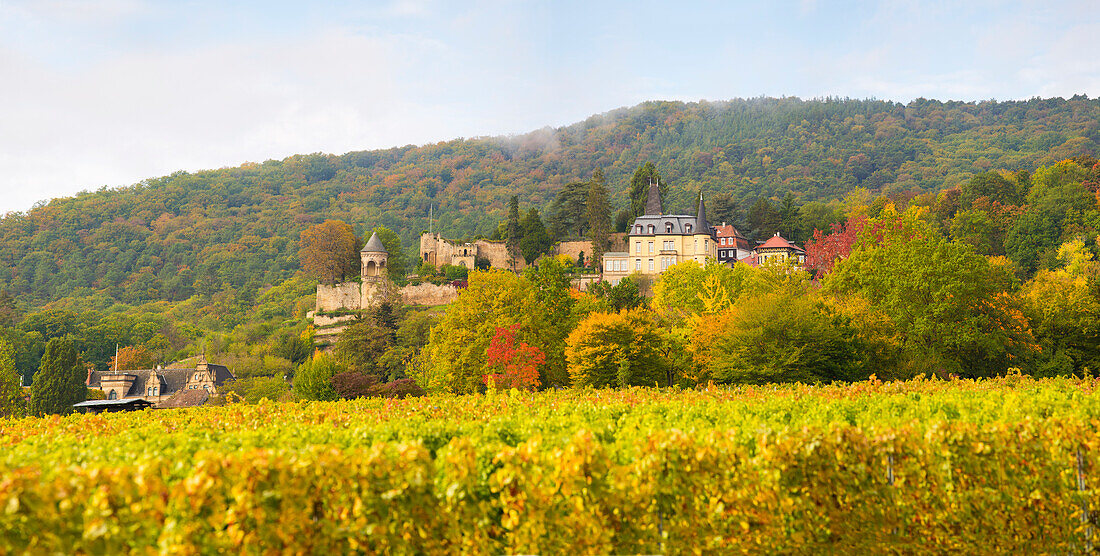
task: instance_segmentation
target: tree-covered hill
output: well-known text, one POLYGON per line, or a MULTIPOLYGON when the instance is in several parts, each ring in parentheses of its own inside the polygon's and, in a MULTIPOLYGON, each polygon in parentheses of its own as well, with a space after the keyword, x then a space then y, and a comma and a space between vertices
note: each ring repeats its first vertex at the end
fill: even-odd
POLYGON ((435 205, 435 229, 453 237, 491 234, 505 214, 507 200, 515 193, 523 204, 545 211, 564 185, 604 170, 614 211, 626 207, 630 177, 643 162, 653 161, 670 186, 666 210, 688 210, 698 191, 729 193, 742 211, 761 197, 781 198, 790 193, 796 202, 839 199, 856 187, 887 195, 938 190, 962 184, 975 174, 992 169, 1032 169, 1074 156, 1100 153, 1100 100, 1078 97, 1002 102, 943 102, 921 99, 905 104, 874 100, 771 98, 696 103, 652 102, 608 112, 560 129, 547 128, 516 137, 461 139, 434 144, 335 155, 313 154, 194 173, 181 172, 117 189, 103 189, 49 202, 0 219, 0 285, 29 310, 63 298, 82 300, 78 305, 105 309, 116 303, 135 305, 158 300, 179 301, 231 291, 248 299, 266 286, 280 284, 297 271, 298 237, 304 228, 329 218, 347 221, 360 233, 380 225, 397 231, 409 249, 428 224, 428 205, 435 205))

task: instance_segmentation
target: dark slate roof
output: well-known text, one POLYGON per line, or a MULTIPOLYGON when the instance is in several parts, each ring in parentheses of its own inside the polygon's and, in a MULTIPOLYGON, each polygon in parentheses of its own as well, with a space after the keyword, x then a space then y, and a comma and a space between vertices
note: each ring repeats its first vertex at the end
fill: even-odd
POLYGON ((204 404, 209 398, 209 394, 208 390, 196 388, 197 389, 183 390, 175 393, 168 399, 158 404, 157 408, 165 409, 191 407, 196 407, 204 404))
MULTIPOLYGON (((117 373, 112 371, 106 372, 96 370, 90 373, 88 386, 98 388, 101 384, 102 377, 106 375, 122 374, 131 375, 135 378, 129 390, 123 397, 130 396, 144 396, 153 370, 128 370, 117 373)), ((192 373, 197 371, 193 368, 172 368, 156 370, 160 379, 158 388, 162 395, 169 395, 178 391, 183 390, 192 373)), ((209 364, 208 369, 213 372, 215 387, 220 387, 225 381, 236 378, 226 366, 209 364)))
POLYGON ((703 230, 698 229, 698 217, 689 215, 644 215, 635 219, 628 236, 678 235, 693 235, 699 233, 713 234, 713 228, 708 226, 703 230), (672 224, 671 232, 666 232, 667 224, 672 224), (655 225, 654 232, 649 232, 649 225, 655 225), (642 225, 642 232, 638 231, 638 225, 642 225), (692 227, 689 233, 687 224, 692 227))
POLYGON ((713 235, 713 233, 706 217, 705 206, 702 192, 700 192, 696 220, 694 228, 697 232, 704 231, 713 235))
POLYGON ((663 208, 662 210, 659 188, 659 181, 655 183, 651 181, 647 193, 647 199, 645 207, 645 215, 661 215, 663 208))
POLYGON ((384 253, 387 252, 383 244, 379 238, 377 232, 374 232, 360 252, 380 252, 384 253))

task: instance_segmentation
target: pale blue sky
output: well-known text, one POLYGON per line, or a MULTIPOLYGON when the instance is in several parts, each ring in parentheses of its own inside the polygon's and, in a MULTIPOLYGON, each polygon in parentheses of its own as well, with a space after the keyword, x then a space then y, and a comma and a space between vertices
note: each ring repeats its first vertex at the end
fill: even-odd
POLYGON ((1100 95, 1100 16, 1094 2, 505 2, 158 2, 139 0, 0 0, 0 211, 25 210, 35 201, 105 186, 119 186, 182 169, 192 171, 319 151, 337 153, 474 136, 517 133, 575 122, 590 115, 652 99, 714 100, 765 95, 873 97, 904 102, 920 96, 945 100, 1019 99, 1037 96, 1100 95))

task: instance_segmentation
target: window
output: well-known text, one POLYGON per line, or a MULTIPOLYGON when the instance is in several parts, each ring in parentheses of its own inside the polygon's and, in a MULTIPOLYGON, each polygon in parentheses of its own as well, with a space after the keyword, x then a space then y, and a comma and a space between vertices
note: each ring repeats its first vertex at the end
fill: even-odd
POLYGON ((673 229, 673 224, 671 223, 666 223, 665 228, 665 232, 668 233, 672 233, 673 229))
POLYGON ((608 272, 612 272, 613 270, 613 265, 612 261, 608 260, 607 262, 606 260, 606 271, 608 272))
POLYGON ((694 245, 694 249, 697 254, 699 251, 698 240, 695 240, 694 245))
POLYGON ((692 233, 692 226, 691 224, 687 224, 686 223, 685 228, 686 233, 692 233))
POLYGON ((641 252, 641 242, 639 241, 635 243, 636 247, 635 252, 636 254, 640 254, 641 252))
POLYGON ((654 251, 654 243, 655 242, 652 241, 648 242, 648 250, 651 255, 654 251))
POLYGON ((636 233, 638 234, 642 234, 643 232, 643 226, 639 224, 639 225, 636 226, 636 233))
POLYGON ((117 394, 115 390, 110 390, 108 396, 107 400, 116 400, 117 398, 117 394))
POLYGON ((649 271, 653 271, 654 269, 654 259, 649 259, 648 262, 648 269, 649 271))
POLYGON ((649 224, 647 230, 649 234, 654 234, 655 232, 655 225, 651 224, 649 224))
POLYGON ((641 271, 641 259, 636 259, 635 264, 635 270, 637 271, 641 271))

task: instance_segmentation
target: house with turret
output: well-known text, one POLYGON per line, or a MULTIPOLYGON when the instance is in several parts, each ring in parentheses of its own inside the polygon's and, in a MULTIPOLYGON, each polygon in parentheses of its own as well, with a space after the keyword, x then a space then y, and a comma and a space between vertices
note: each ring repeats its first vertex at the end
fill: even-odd
POLYGON ((603 255, 603 279, 616 286, 621 279, 631 274, 658 275, 671 266, 686 260, 692 260, 704 265, 707 259, 718 260, 717 232, 707 220, 704 199, 700 192, 696 215, 665 214, 661 205, 658 183, 651 183, 648 190, 644 214, 635 219, 626 237, 626 251, 608 252, 603 255))

